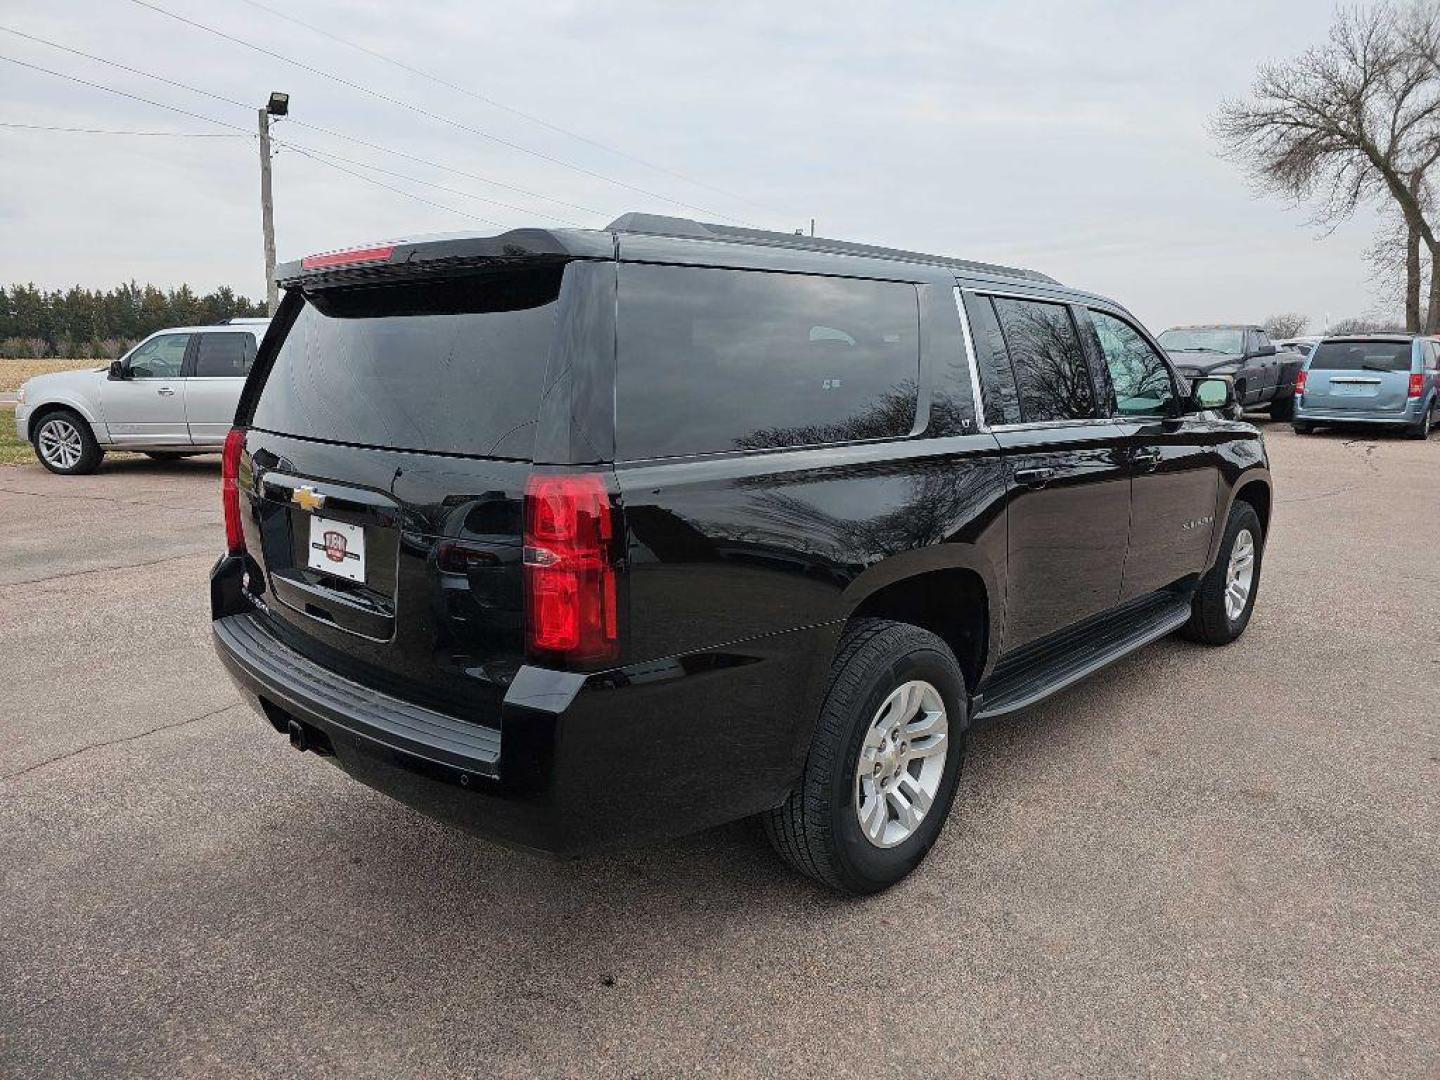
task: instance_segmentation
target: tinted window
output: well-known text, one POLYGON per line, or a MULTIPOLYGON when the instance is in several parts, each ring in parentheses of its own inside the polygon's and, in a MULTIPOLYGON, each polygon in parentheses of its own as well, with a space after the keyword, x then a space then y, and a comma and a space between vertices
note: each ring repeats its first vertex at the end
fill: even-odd
POLYGON ((256 406, 253 425, 276 432, 365 445, 528 459, 548 356, 555 331, 561 269, 473 275, 441 281, 320 290, 310 296, 286 335, 256 406))
POLYGON ((1371 370, 1385 372, 1409 372, 1411 365, 1412 346, 1409 341, 1399 342, 1376 341, 1372 342, 1326 342, 1319 345, 1312 356, 1309 366, 1311 370, 1371 370))
POLYGON ((1244 336, 1242 330, 1231 328, 1178 328, 1164 331, 1158 339, 1161 346, 1169 351, 1195 351, 1239 355, 1243 352, 1244 336))
POLYGON ((914 285, 708 268, 624 265, 620 268, 617 373, 617 449, 622 458, 635 459, 732 450, 791 446, 908 435, 915 423, 918 371, 918 301, 914 285))
POLYGON ((167 334, 152 339, 139 346, 129 357, 128 364, 130 375, 134 378, 176 378, 180 376, 190 334, 167 334))
POLYGON ((1095 413, 1094 393, 1083 349, 1068 309, 1060 304, 996 297, 993 302, 1008 348, 1014 371, 1023 422, 1030 423, 1093 417, 1095 413))
POLYGON ((1164 361, 1137 330, 1122 320, 1103 312, 1091 311, 1091 320, 1115 390, 1117 415, 1151 415, 1169 413, 1174 394, 1169 371, 1164 361))
POLYGON ((1014 375, 992 301, 990 297, 964 292, 963 299, 971 330, 972 341, 976 350, 977 369, 981 384, 981 396, 987 424, 995 426, 1020 422, 1020 410, 1014 375))
POLYGON ((198 343, 195 373, 196 377, 220 377, 243 378, 248 372, 256 353, 256 340, 250 333, 208 333, 201 335, 198 343))

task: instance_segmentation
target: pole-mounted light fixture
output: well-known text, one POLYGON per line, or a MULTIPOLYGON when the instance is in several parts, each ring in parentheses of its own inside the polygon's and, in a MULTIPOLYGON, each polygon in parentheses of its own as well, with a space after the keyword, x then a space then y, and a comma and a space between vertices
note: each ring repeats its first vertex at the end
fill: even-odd
POLYGON ((270 115, 281 117, 288 115, 289 94, 282 92, 271 92, 265 111, 270 115))

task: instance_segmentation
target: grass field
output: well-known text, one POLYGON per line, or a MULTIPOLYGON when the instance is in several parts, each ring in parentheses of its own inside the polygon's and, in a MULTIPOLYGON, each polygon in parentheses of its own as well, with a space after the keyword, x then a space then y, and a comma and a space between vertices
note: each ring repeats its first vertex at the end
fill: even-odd
POLYGON ((21 441, 17 435, 14 420, 14 407, 10 405, 0 405, 0 465, 12 465, 37 461, 33 449, 29 443, 21 441))
POLYGON ((36 375, 58 371, 99 367, 107 362, 100 360, 66 359, 0 359, 0 393, 14 393, 22 382, 36 375))

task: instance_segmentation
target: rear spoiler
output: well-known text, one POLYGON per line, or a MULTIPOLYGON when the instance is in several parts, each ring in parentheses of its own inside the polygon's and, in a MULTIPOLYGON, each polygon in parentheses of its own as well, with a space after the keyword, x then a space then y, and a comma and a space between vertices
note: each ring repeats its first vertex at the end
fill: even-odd
POLYGON ((615 242, 611 233, 580 230, 517 229, 491 237, 456 236, 397 241, 317 254, 277 266, 276 281, 280 287, 306 290, 399 277, 429 276, 462 267, 530 262, 565 262, 574 259, 613 259, 615 242))

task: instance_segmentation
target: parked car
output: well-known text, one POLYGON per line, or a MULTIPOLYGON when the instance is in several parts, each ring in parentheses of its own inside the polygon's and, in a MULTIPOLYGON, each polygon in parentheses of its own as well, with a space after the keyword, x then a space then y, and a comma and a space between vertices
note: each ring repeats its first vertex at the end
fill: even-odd
POLYGON ((1182 375, 1190 380, 1211 375, 1233 379, 1237 401, 1243 409, 1266 407, 1274 419, 1289 419, 1293 411, 1295 379, 1304 361, 1303 354, 1293 351, 1279 351, 1260 325, 1175 326, 1161 333, 1159 340, 1182 375))
POLYGON ((1314 350, 1302 371, 1293 423, 1296 432, 1307 435, 1320 423, 1368 424, 1402 428, 1415 438, 1428 439, 1440 406, 1440 344, 1435 338, 1400 334, 1368 334, 1324 339, 1314 350))
POLYGON ((232 424, 242 387, 269 320, 247 319, 211 326, 173 328, 156 331, 107 367, 59 372, 32 377, 19 388, 15 420, 20 439, 32 442, 41 463, 52 472, 70 474, 92 473, 108 450, 140 451, 160 460, 221 449, 232 424))
POLYGON ((1181 381, 1143 326, 1120 305, 1034 272, 856 244, 629 214, 602 231, 536 229, 403 243, 307 258, 278 272, 286 295, 252 372, 222 459, 227 548, 210 579, 215 648, 243 693, 295 747, 329 756, 352 776, 436 817, 516 845, 560 854, 686 832, 757 814, 777 849, 797 869, 844 893, 876 892, 907 875, 927 853, 949 812, 971 721, 1020 710, 1173 630, 1217 646, 1242 634, 1255 604, 1272 499, 1265 445, 1254 426, 1228 418, 1229 380, 1181 381))

